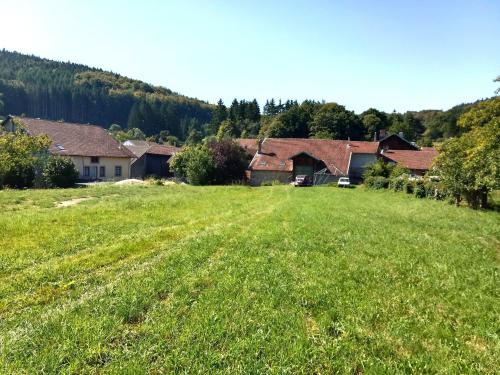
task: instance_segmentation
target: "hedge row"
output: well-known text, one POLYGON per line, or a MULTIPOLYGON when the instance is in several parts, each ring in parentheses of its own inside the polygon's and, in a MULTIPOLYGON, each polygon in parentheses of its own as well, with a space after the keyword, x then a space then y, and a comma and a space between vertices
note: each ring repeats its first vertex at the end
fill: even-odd
POLYGON ((451 197, 444 185, 438 182, 427 179, 411 179, 406 176, 399 176, 391 179, 385 177, 377 176, 375 177, 367 177, 364 182, 365 186, 371 189, 390 189, 396 192, 404 192, 408 194, 412 194, 418 198, 427 198, 439 200, 444 200, 451 197))

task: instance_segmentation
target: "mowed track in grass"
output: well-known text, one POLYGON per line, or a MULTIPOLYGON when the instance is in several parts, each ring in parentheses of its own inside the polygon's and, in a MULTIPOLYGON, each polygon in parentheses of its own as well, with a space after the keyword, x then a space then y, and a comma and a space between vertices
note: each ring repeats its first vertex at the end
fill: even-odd
POLYGON ((356 189, 272 187, 106 186, 81 189, 42 191, 0 191, 0 373, 159 373, 172 372, 279 373, 426 372, 430 373, 500 372, 500 288, 498 280, 500 241, 500 214, 492 212, 476 212, 429 200, 418 200, 405 195, 356 189), (73 206, 57 209, 55 203, 79 197, 92 198, 73 206))

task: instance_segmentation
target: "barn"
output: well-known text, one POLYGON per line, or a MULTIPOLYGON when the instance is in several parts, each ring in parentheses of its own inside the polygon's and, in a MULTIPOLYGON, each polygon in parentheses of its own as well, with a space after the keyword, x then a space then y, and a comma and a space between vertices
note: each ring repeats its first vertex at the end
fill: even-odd
MULTIPOLYGON (((289 183, 298 175, 307 175, 311 180, 317 183, 325 183, 337 181, 339 177, 348 176, 354 181, 360 180, 365 166, 376 161, 379 148, 379 142, 350 141, 345 140, 308 139, 289 138, 265 138, 262 142, 252 141, 257 145, 257 149, 248 168, 247 175, 251 185, 258 186, 265 182, 278 181, 282 183, 289 183)), ((237 140, 247 150, 252 143, 248 140, 237 140)))
POLYGON ((151 176, 163 178, 171 176, 169 165, 170 158, 182 149, 181 148, 168 145, 163 145, 153 142, 137 140, 127 140, 122 144, 136 157, 132 160, 131 167, 131 178, 138 178, 142 179, 151 176))

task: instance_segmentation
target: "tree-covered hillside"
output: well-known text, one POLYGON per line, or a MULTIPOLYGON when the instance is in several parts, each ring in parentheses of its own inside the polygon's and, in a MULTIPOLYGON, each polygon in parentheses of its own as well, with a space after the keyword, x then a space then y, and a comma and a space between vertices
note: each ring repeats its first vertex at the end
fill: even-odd
POLYGON ((211 121, 211 106, 204 102, 183 96, 162 87, 154 86, 113 73, 78 64, 60 62, 3 50, 0 53, 0 91, 3 95, 4 113, 34 117, 83 123, 92 123, 107 127, 113 124, 118 124, 122 127, 139 128, 147 135, 159 134, 162 130, 181 139, 186 138, 190 131, 202 129, 202 125, 211 121))
POLYGON ((256 100, 235 100, 227 107, 221 99, 216 105, 183 96, 163 87, 154 86, 113 73, 73 63, 66 63, 0 50, 0 114, 11 114, 84 123, 94 123, 110 129, 111 133, 119 140, 130 138, 139 139, 147 138, 176 145, 182 142, 190 144, 200 142, 203 138, 216 135, 220 137, 306 137, 363 140, 372 140, 383 128, 391 133, 403 133, 408 140, 427 146, 461 134, 462 130, 457 124, 458 118, 480 101, 470 104, 461 104, 445 111, 439 110, 409 111, 405 113, 392 112, 388 113, 371 108, 358 115, 340 104, 306 100, 300 103, 296 100, 285 101, 270 99, 261 108, 256 100))

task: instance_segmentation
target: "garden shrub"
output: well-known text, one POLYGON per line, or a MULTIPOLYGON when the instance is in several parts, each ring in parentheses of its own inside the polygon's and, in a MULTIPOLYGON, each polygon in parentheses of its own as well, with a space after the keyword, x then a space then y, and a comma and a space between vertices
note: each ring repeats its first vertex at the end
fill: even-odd
POLYGON ((50 141, 46 136, 30 136, 21 130, 14 133, 0 134, 0 186, 5 186, 13 188, 22 188, 34 186, 36 173, 40 168, 40 164, 41 156, 46 155, 50 141))
POLYGON ((215 164, 210 150, 204 145, 199 145, 195 146, 187 146, 183 151, 178 153, 174 156, 170 166, 175 173, 176 177, 181 178, 185 178, 191 185, 210 185, 213 181, 213 176, 215 168, 215 164))
POLYGON ((415 184, 414 193, 417 198, 425 198, 427 194, 425 184, 423 180, 417 180, 415 184))
POLYGON ((390 176, 394 168, 394 166, 385 162, 381 159, 378 159, 376 162, 371 164, 367 165, 364 171, 363 176, 364 180, 365 180, 371 177, 377 177, 381 176, 386 178, 390 176))
POLYGON ((373 177, 367 177, 365 180, 365 184, 368 188, 375 189, 384 189, 389 187, 389 179, 385 177, 379 176, 375 176, 373 177))
POLYGON ((70 158, 57 156, 50 156, 43 168, 43 177, 45 182, 48 187, 54 187, 67 188, 73 186, 76 182, 78 178, 79 174, 75 167, 74 163, 70 158))
POLYGON ((204 141, 204 144, 194 145, 186 147, 180 152, 175 155, 170 165, 176 177, 187 180, 190 184, 197 185, 224 184, 230 184, 237 181, 243 181, 245 177, 245 170, 250 159, 244 149, 233 140, 229 139, 210 139, 204 141))
POLYGON ((405 179, 404 191, 408 194, 413 194, 415 185, 414 181, 407 179, 406 181, 405 179))
POLYGON ((444 200, 449 197, 450 197, 450 194, 446 187, 443 183, 437 183, 436 185, 436 189, 434 197, 437 200, 444 200))
POLYGON ((410 170, 399 165, 394 165, 396 166, 393 166, 389 177, 392 179, 396 179, 394 178, 409 176, 410 174, 410 170))
POLYGON ((392 179, 390 184, 392 189, 396 192, 399 192, 404 190, 406 182, 406 179, 400 176, 392 179))

